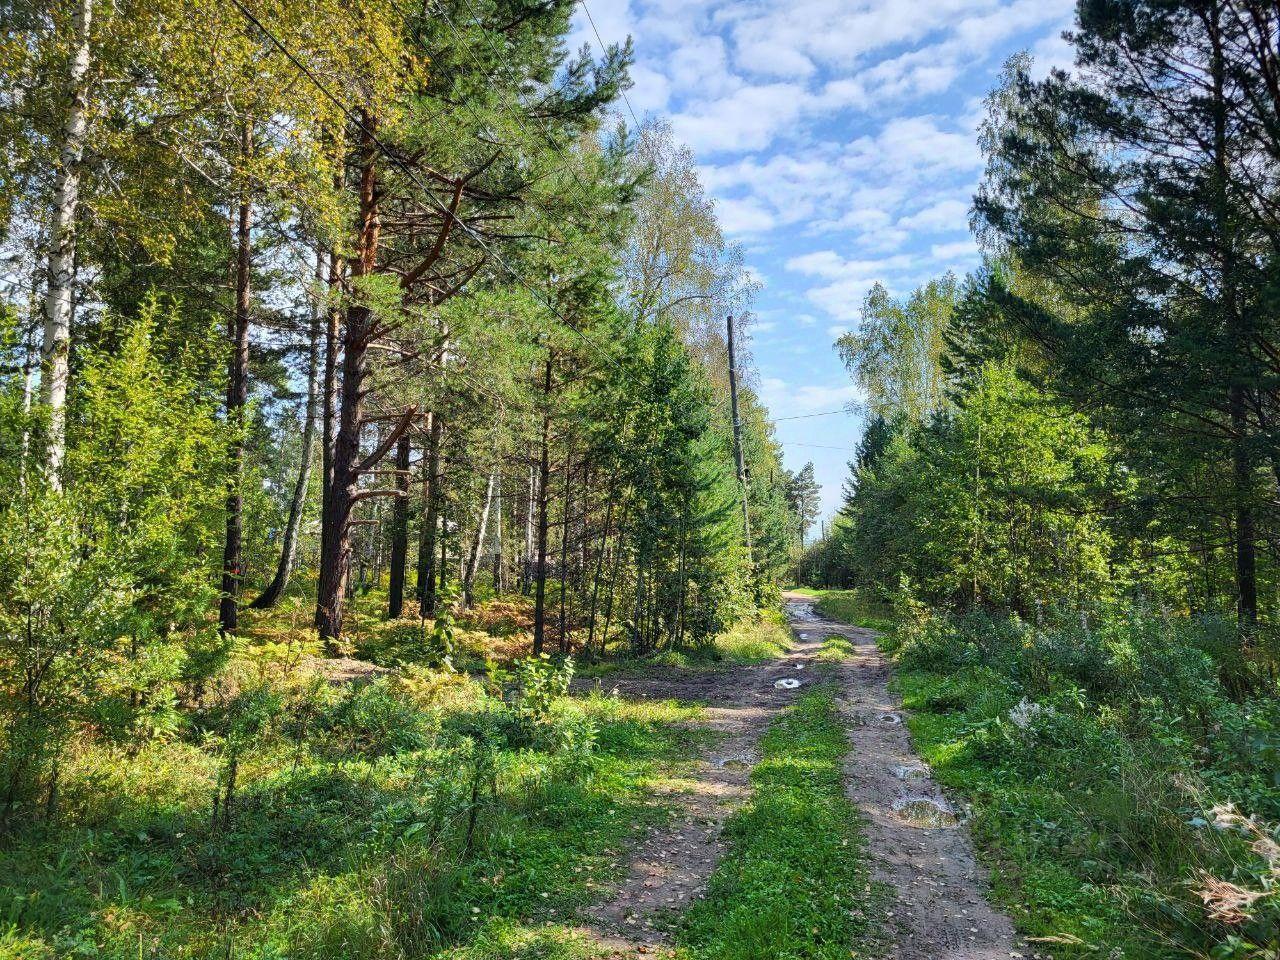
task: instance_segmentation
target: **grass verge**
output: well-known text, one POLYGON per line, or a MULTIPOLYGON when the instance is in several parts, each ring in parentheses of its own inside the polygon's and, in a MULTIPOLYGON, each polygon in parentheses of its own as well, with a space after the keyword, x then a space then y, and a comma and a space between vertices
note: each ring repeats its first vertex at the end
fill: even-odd
POLYGON ((839 960, 870 955, 882 893, 870 881, 856 809, 845 797, 840 769, 848 743, 836 716, 833 690, 823 687, 806 694, 772 724, 761 741, 762 759, 752 773, 753 798, 729 820, 725 831, 730 850, 709 881, 707 896, 690 910, 676 936, 681 955, 692 960, 774 960, 780 958, 839 960))
POLYGON ((917 749, 941 783, 963 794, 972 808, 971 830, 976 844, 993 863, 993 894, 1013 916, 1020 931, 1031 936, 1055 938, 1054 958, 1107 955, 1100 945, 1115 945, 1118 956, 1148 956, 1125 930, 1126 914, 1107 884, 1094 882, 1081 875, 1098 866, 1103 850, 1113 840, 1091 829, 1077 807, 1095 778, 1050 764, 1050 751, 1042 752, 1043 769, 1033 778, 983 748, 991 711, 1005 707, 1003 696, 993 705, 991 691, 1003 689, 995 677, 981 678, 969 670, 947 675, 908 669, 900 670, 894 682, 911 716, 908 721, 917 749))
POLYGON ((743 621, 718 636, 711 642, 678 650, 670 649, 661 651, 642 658, 635 658, 624 654, 581 666, 577 675, 590 678, 607 676, 620 670, 633 669, 638 666, 654 666, 684 669, 712 668, 719 664, 752 664, 770 661, 784 655, 791 644, 791 633, 782 618, 761 610, 758 619, 743 621))
POLYGON ((856 651, 850 639, 842 634, 829 634, 824 637, 822 645, 817 654, 820 660, 836 662, 842 661, 854 655, 856 651))
MULTIPOLYGON (((217 763, 199 744, 159 742, 132 756, 92 744, 68 762, 64 822, 7 839, 0 852, 0 960, 51 960, 55 957, 184 958, 397 960, 403 958, 580 960, 592 952, 571 930, 577 909, 623 878, 626 851, 650 826, 664 821, 673 806, 654 791, 699 750, 706 736, 691 727, 698 712, 672 703, 635 703, 593 695, 563 701, 563 710, 590 720, 596 746, 590 752, 523 748, 496 751, 467 857, 457 853, 467 823, 467 757, 429 745, 334 753, 322 743, 264 743, 245 764, 236 819, 228 830, 210 831, 208 802, 217 763)), ((469 722, 463 713, 444 717, 444 724, 469 722)), ((585 721, 564 728, 565 736, 586 728, 585 721)), ((397 713, 398 727, 413 718, 397 713)))

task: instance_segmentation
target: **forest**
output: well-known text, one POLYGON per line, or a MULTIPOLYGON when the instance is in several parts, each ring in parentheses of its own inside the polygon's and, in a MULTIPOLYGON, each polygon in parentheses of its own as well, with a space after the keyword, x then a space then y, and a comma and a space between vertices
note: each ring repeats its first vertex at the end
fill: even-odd
MULTIPOLYGON (((691 156, 659 118, 629 127, 618 119, 633 54, 625 41, 598 58, 566 48, 572 1, 469 0, 410 9, 397 4, 5 3, 0 51, 0 225, 5 267, 0 303, 0 812, 3 828, 0 955, 416 955, 459 942, 476 892, 446 896, 408 930, 375 931, 377 908, 341 934, 313 920, 357 894, 325 891, 309 913, 288 899, 312 868, 371 890, 370 862, 401 871, 425 898, 462 886, 499 795, 559 790, 566 805, 598 737, 631 738, 594 792, 636 817, 629 779, 679 746, 677 733, 602 702, 560 715, 573 667, 622 656, 714 656, 713 638, 771 608, 799 530, 792 483, 751 382, 747 321, 754 284, 720 228, 691 156)), ((618 819, 584 812, 590 851, 617 841, 618 819)), ((537 899, 517 875, 506 886, 537 899)))
POLYGON ((970 214, 985 264, 969 276, 942 275, 904 296, 874 285, 862 306, 862 324, 835 345, 865 395, 869 418, 832 532, 805 552, 801 577, 814 585, 856 589, 895 607, 899 681, 920 752, 977 807, 974 835, 1006 861, 1029 926, 1060 938, 1116 944, 1114 956, 1275 957, 1280 930, 1275 893, 1280 872, 1280 703, 1277 699, 1280 515, 1277 508, 1280 265, 1276 200, 1280 159, 1276 11, 1251 3, 1081 3, 1072 39, 1077 69, 1037 78, 1029 56, 1013 57, 988 99, 979 135, 986 168, 970 214))
POLYGON ((863 429, 833 518, 811 463, 789 470, 759 365, 761 280, 700 155, 661 112, 633 109, 638 54, 631 38, 602 36, 585 0, 312 0, 0 0, 0 959, 777 960, 1056 958, 1278 960, 1280 939, 1280 7, 1262 0, 1079 0, 1068 32, 1069 70, 1016 52, 990 80, 975 133, 984 168, 968 215, 981 266, 869 286, 853 328, 830 328, 863 429))

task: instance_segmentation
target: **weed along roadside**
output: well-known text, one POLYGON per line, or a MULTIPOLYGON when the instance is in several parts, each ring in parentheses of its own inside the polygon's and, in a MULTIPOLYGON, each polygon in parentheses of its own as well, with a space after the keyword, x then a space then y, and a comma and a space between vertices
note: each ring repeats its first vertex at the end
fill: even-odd
POLYGON ((848 746, 834 713, 834 693, 816 656, 818 641, 796 638, 778 618, 759 626, 750 642, 738 637, 725 649, 737 656, 714 667, 667 664, 610 675, 605 679, 627 700, 675 698, 702 702, 704 721, 718 736, 679 784, 682 813, 655 830, 631 858, 627 881, 608 899, 586 911, 590 936, 618 956, 656 953, 687 957, 837 957, 868 948, 875 911, 859 835, 857 810, 842 797, 840 764, 848 746))
POLYGON ((568 923, 576 911, 621 878, 618 865, 640 834, 670 817, 672 805, 664 789, 705 741, 698 708, 568 693, 570 666, 527 660, 495 687, 462 674, 404 671, 354 687, 315 683, 308 676, 258 663, 241 684, 261 704, 263 682, 280 701, 241 754, 234 797, 211 823, 208 786, 227 765, 219 746, 157 743, 129 758, 100 747, 78 751, 64 771, 64 814, 75 826, 9 840, 0 851, 7 927, 0 928, 0 957, 133 956, 181 957, 498 957, 536 950, 540 956, 577 956, 584 948, 568 923))
POLYGON ((878 942, 880 911, 886 893, 872 882, 858 812, 844 794, 842 768, 849 744, 837 713, 835 687, 825 683, 804 693, 771 722, 760 742, 760 760, 751 773, 751 799, 725 823, 725 857, 708 881, 705 897, 691 909, 680 925, 675 939, 689 957, 722 960, 762 960, 769 957, 838 958, 869 956, 878 942))

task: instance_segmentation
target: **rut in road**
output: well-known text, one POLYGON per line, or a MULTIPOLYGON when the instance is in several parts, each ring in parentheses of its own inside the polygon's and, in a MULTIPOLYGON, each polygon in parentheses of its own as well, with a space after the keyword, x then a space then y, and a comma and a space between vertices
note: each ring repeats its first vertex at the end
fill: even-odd
POLYGON ((986 901, 987 874, 975 859, 972 844, 960 816, 915 753, 902 710, 887 686, 893 672, 888 657, 878 648, 875 632, 823 618, 815 611, 812 601, 798 594, 786 594, 789 620, 799 636, 819 641, 834 633, 848 639, 855 652, 836 666, 840 692, 837 703, 847 725, 851 747, 845 766, 847 796, 862 810, 874 875, 895 892, 886 940, 890 960, 1001 960, 1030 954, 1017 945, 1011 921, 986 901))
POLYGON ((651 831, 629 860, 626 879, 613 897, 586 910, 586 935, 618 958, 663 952, 670 944, 667 923, 684 912, 701 893, 725 850, 720 835, 725 819, 748 798, 750 771, 759 758, 758 741, 771 719, 812 683, 820 641, 794 641, 785 656, 760 664, 696 670, 669 668, 611 676, 604 685, 628 699, 693 701, 705 704, 705 727, 721 734, 677 786, 680 811, 671 824, 651 831), (789 677, 802 680, 798 690, 777 689, 774 682, 789 677))
POLYGON ((699 897, 725 850, 720 835, 725 819, 749 797, 749 772, 758 759, 758 740, 771 719, 814 682, 837 682, 839 710, 847 726, 851 747, 845 762, 846 793, 862 812, 874 875, 894 893, 884 940, 887 960, 1003 960, 1020 955, 1009 919, 986 903, 986 875, 976 861, 966 830, 914 751, 900 708, 887 689, 892 667, 876 645, 874 632, 821 618, 803 595, 786 594, 787 616, 795 637, 786 655, 763 664, 708 670, 665 669, 612 676, 607 685, 628 699, 697 701, 706 704, 707 726, 723 735, 677 785, 680 812, 671 824, 652 830, 629 859, 626 878, 614 896, 586 910, 584 934, 618 958, 662 954, 671 945, 667 927, 699 897), (855 655, 837 663, 816 659, 825 638, 834 633, 849 639, 855 655), (788 677, 802 681, 797 690, 777 689, 775 682, 788 677))

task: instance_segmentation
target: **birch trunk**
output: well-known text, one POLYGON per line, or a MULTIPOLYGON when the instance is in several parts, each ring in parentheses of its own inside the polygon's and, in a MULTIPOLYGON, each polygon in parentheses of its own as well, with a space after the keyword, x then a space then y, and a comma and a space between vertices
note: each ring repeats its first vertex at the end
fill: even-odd
POLYGON ((42 351, 41 402, 48 410, 49 421, 45 460, 45 469, 50 487, 61 490, 61 474, 65 453, 66 398, 68 385, 76 246, 76 230, 83 149, 87 126, 88 75, 90 64, 90 35, 92 19, 92 0, 79 0, 74 17, 75 43, 67 76, 70 101, 63 126, 51 219, 48 287, 44 307, 44 325, 42 351))
POLYGON ((493 580, 495 594, 502 594, 505 589, 505 582, 503 564, 503 521, 502 475, 500 471, 496 473, 496 482, 494 494, 494 537, 493 580))
POLYGON ((494 497, 497 474, 496 470, 490 472, 485 496, 463 578, 463 600, 464 608, 468 608, 472 605, 474 580, 477 574, 489 516, 494 497))

